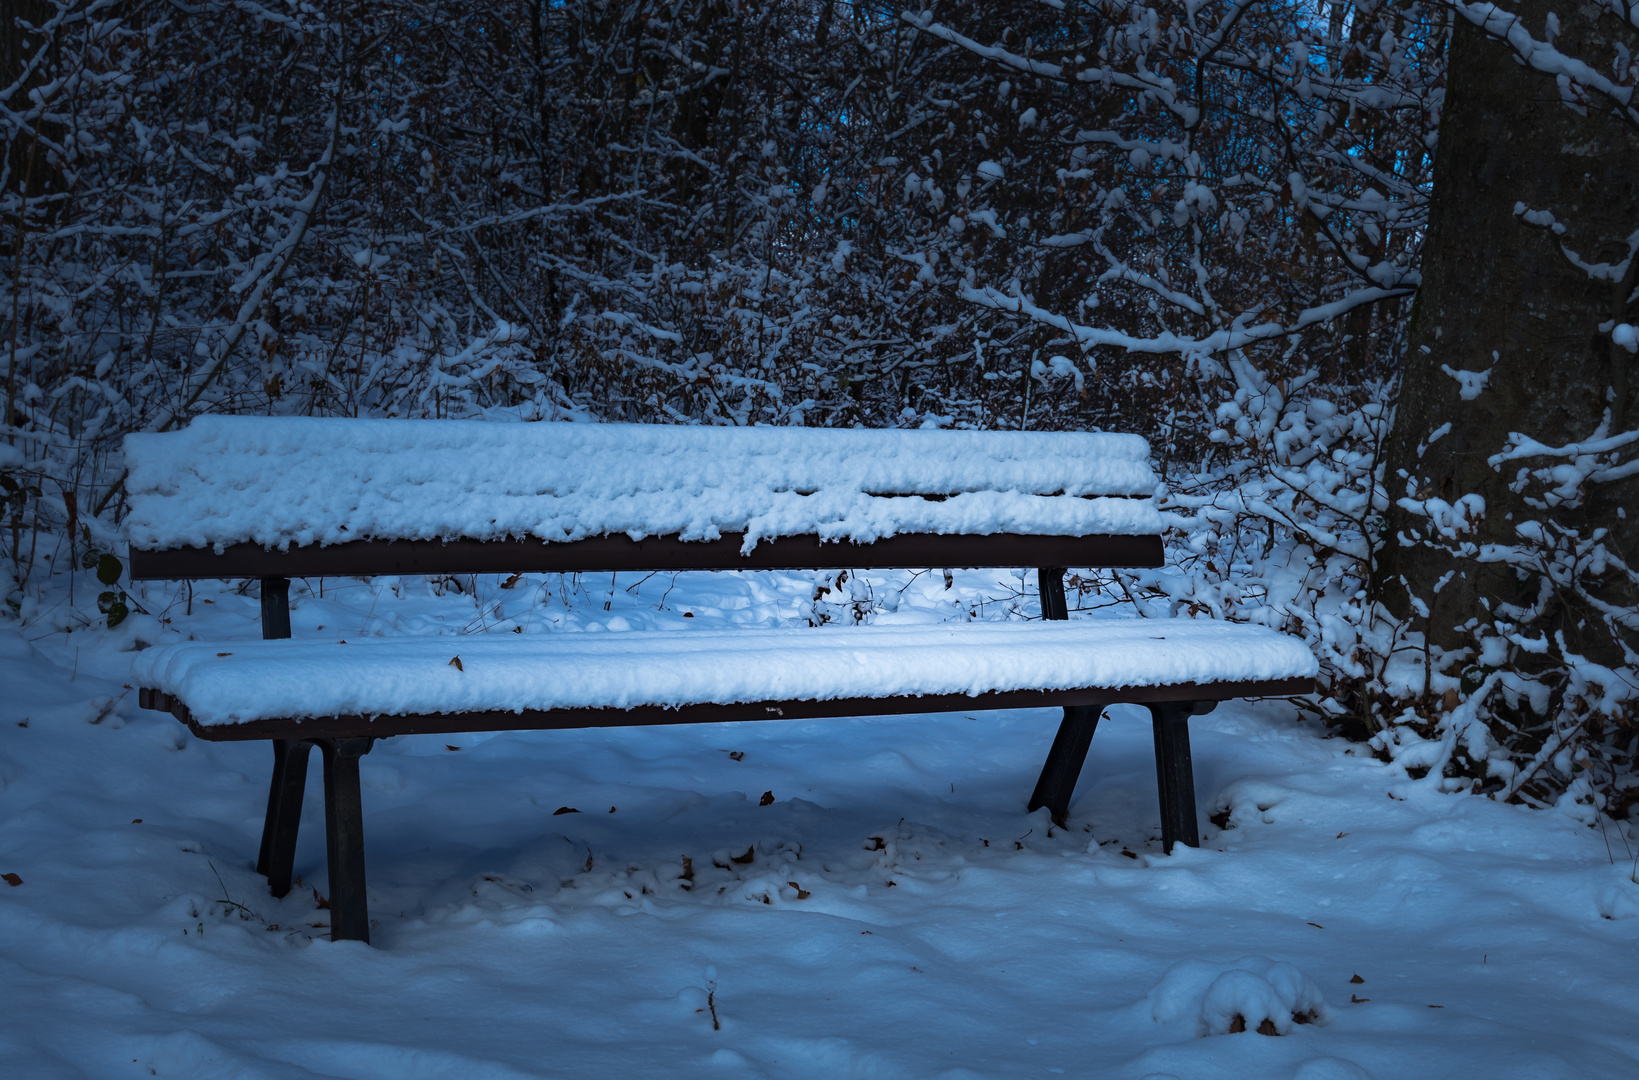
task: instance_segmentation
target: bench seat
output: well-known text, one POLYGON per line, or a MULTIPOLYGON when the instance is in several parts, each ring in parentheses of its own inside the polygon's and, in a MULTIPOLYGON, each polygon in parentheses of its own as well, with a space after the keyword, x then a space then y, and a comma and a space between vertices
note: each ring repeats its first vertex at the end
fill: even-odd
POLYGON ((1216 700, 1245 695, 1247 682, 1294 681, 1290 693, 1307 693, 1318 668, 1305 643, 1260 627, 1206 621, 1113 619, 1099 621, 871 626, 844 629, 676 630, 364 639, 346 643, 279 640, 216 644, 195 642, 148 649, 136 658, 133 673, 138 685, 169 700, 162 703, 206 739, 293 738, 320 720, 328 737, 538 727, 568 727, 1007 707, 1006 702, 1077 705, 1150 700, 1163 687, 1171 700, 1186 686, 1198 700, 1216 700))

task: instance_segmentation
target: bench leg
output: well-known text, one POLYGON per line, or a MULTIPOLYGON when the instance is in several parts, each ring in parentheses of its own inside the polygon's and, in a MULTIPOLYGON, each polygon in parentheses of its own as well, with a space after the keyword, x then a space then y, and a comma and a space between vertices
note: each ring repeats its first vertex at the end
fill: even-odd
POLYGON ((331 941, 354 940, 370 942, 362 827, 362 807, 359 770, 359 758, 370 750, 372 738, 317 739, 323 758, 325 793, 327 856, 330 889, 331 941))
POLYGON ((281 898, 290 891, 294 857, 302 810, 311 742, 304 740, 273 740, 274 764, 256 872, 267 877, 272 895, 281 898))
POLYGON ((1044 806, 1049 809, 1052 822, 1065 828, 1069 805, 1102 712, 1102 706, 1066 706, 1062 720, 1028 806, 1029 813, 1044 806))
POLYGON ((1170 855, 1175 842, 1199 848, 1199 837, 1188 726, 1189 717, 1209 710, 1213 703, 1165 702, 1148 706, 1152 715, 1164 851, 1170 855))

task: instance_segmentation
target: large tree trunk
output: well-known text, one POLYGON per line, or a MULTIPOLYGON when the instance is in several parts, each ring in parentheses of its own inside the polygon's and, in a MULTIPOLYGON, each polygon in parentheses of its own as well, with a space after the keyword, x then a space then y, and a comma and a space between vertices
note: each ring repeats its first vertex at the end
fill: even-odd
MULTIPOLYGON (((1515 544, 1517 521, 1550 519, 1588 534, 1597 525, 1612 528, 1612 551, 1639 556, 1639 480, 1609 485, 1576 509, 1533 510, 1509 485, 1516 470, 1496 471, 1487 462, 1515 431, 1556 446, 1591 435, 1609 406, 1618 424, 1639 418, 1625 360, 1600 325, 1612 319, 1619 293, 1611 283, 1592 281, 1561 254, 1559 240, 1589 262, 1620 263, 1627 255, 1627 239, 1639 225, 1639 133, 1610 115, 1581 116, 1561 103, 1555 82, 1518 64, 1509 48, 1457 17, 1440 133, 1431 219, 1395 425, 1386 454, 1385 482, 1392 500, 1483 497, 1485 510, 1470 538, 1482 544, 1515 544), (1568 227, 1562 238, 1515 217, 1517 203, 1548 212, 1568 227), (1490 372, 1487 388, 1468 401, 1452 371, 1490 372)), ((1519 603, 1527 586, 1512 568, 1453 555, 1427 544, 1406 545, 1402 534, 1427 530, 1420 516, 1393 505, 1378 552, 1377 593, 1393 613, 1428 633, 1433 645, 1453 650, 1472 640, 1473 620, 1489 623, 1499 602, 1519 603), (1416 610, 1415 596, 1428 605, 1427 622, 1416 610)), ((1552 9, 1564 23, 1559 49, 1603 67, 1620 27, 1588 6, 1525 0, 1512 8, 1538 38, 1552 9)), ((1561 597, 1543 630, 1564 632, 1566 649, 1607 662, 1622 660, 1610 634, 1575 598, 1561 597)), ((1633 596, 1611 597, 1632 606, 1633 596)))

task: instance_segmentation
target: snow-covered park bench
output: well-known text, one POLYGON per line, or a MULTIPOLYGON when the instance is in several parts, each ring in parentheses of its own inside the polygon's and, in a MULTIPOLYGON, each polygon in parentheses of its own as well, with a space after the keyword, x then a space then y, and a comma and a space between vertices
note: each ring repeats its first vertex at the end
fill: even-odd
POLYGON ((130 574, 133 579, 259 578, 264 642, 164 644, 139 653, 133 669, 143 707, 171 712, 204 740, 271 739, 275 760, 258 866, 277 896, 289 891, 310 746, 323 754, 332 939, 369 940, 358 761, 375 739, 407 734, 665 724, 1060 706, 1065 715, 1029 803, 1062 823, 1103 706, 1124 701, 1149 706, 1153 719, 1164 845, 1199 843, 1187 722, 1223 699, 1309 692, 1316 664, 1304 644, 1260 628, 1202 621, 1122 619, 1068 621, 1063 567, 1158 567, 1163 552, 1147 444, 1135 435, 746 428, 392 420, 200 418, 184 431, 128 437, 130 574), (902 626, 375 638, 345 642, 289 640, 288 579, 328 576, 921 567, 1037 567, 1043 620, 902 626))

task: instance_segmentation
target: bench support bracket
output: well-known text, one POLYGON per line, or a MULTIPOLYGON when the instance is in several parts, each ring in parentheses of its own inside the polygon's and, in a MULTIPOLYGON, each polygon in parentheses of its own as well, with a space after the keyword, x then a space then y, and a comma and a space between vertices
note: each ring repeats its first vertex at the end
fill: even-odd
POLYGON ((1213 701, 1155 703, 1148 706, 1152 716, 1164 852, 1170 854, 1176 842, 1199 848, 1199 838, 1188 722, 1189 717, 1209 712, 1217 703, 1213 701))
POLYGON ((327 860, 330 891, 331 941, 354 940, 369 943, 369 925, 363 840, 359 759, 370 750, 373 739, 366 737, 316 740, 323 757, 325 796, 327 860))
POLYGON ((263 833, 257 864, 257 872, 267 877, 272 895, 281 898, 290 891, 295 851, 305 791, 309 752, 313 743, 307 740, 275 739, 273 743, 274 763, 263 833))
POLYGON ((282 639, 291 637, 289 602, 289 579, 284 577, 267 577, 260 580, 260 608, 263 639, 282 639))
POLYGON ((1064 579, 1065 570, 1061 567, 1042 567, 1037 569, 1039 601, 1042 619, 1049 621, 1063 621, 1068 619, 1068 607, 1064 579))
POLYGON ((1064 707, 1064 716, 1028 805, 1028 811, 1032 812, 1044 806, 1049 809, 1052 821, 1062 828, 1066 826, 1069 805, 1103 709, 1098 705, 1064 707))

